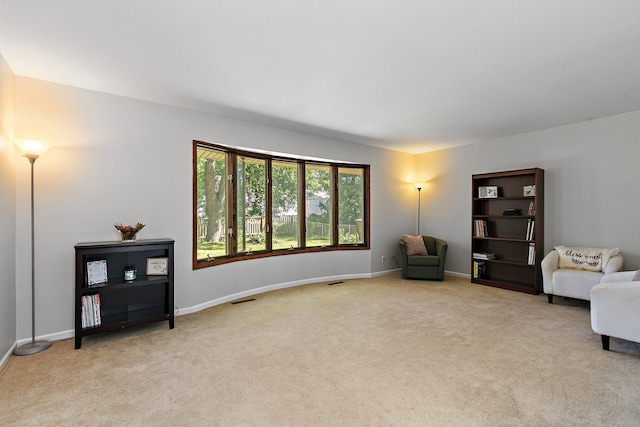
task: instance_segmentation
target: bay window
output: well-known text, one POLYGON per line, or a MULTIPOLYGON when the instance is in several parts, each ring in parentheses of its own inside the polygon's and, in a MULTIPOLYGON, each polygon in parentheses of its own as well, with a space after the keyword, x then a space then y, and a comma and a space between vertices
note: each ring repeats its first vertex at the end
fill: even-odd
POLYGON ((369 166, 316 160, 311 161, 293 157, 276 156, 262 152, 252 152, 199 141, 193 141, 193 268, 199 268, 246 259, 287 254, 330 250, 369 249, 369 166))

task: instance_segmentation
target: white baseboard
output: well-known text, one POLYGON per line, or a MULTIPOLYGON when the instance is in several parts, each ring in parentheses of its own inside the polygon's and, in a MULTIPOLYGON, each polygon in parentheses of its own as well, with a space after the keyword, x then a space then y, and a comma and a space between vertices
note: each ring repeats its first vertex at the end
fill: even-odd
POLYGON ((9 358, 13 353, 16 347, 17 347, 17 343, 14 342, 14 343, 10 348, 6 354, 0 360, 0 371, 2 371, 2 370, 7 362, 8 362, 9 358))
POLYGON ((446 271, 445 269, 445 274, 447 274, 453 276, 469 279, 471 279, 471 275, 469 274, 465 274, 456 272, 446 271))
MULTIPOLYGON (((57 341, 72 338, 75 336, 75 332, 72 328, 71 330, 63 331, 45 335, 36 336, 35 340, 57 341)), ((30 342, 33 338, 24 338, 26 339, 21 339, 16 342, 18 347, 22 345, 30 342)))
MULTIPOLYGON (((400 271, 399 267, 394 269, 371 273, 338 275, 314 278, 275 284, 240 292, 222 297, 189 307, 177 308, 176 314, 177 316, 190 314, 235 300, 275 290, 328 281, 346 280, 378 277, 400 271)), ((68 339, 75 337, 75 331, 73 329, 36 337, 37 340, 42 340, 55 341, 68 339)), ((0 361, 0 369, 13 352, 16 347, 30 342, 31 338, 25 338, 17 341, 7 354, 0 361)), ((446 271, 447 274, 470 279, 470 275, 446 271)))
POLYGON ((276 290, 309 284, 340 280, 356 279, 377 277, 397 271, 397 269, 380 272, 367 274, 359 274, 339 275, 313 278, 265 286, 229 295, 189 307, 178 308, 176 315, 184 315, 196 312, 232 301, 276 290))

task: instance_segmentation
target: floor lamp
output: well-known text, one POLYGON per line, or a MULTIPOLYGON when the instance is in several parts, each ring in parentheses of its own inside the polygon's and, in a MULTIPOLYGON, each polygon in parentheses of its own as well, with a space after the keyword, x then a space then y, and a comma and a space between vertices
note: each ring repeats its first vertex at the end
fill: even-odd
POLYGON ((420 182, 421 183, 414 183, 414 184, 418 191, 418 208, 417 229, 417 235, 420 235, 420 221, 421 201, 421 190, 423 186, 424 183, 420 182))
POLYGON ((35 250, 34 227, 34 166, 36 159, 46 151, 49 147, 39 141, 31 140, 19 140, 15 142, 23 153, 23 156, 29 160, 31 167, 31 284, 32 306, 32 338, 31 342, 23 345, 15 349, 14 354, 20 356, 35 354, 45 350, 52 346, 51 342, 42 340, 36 341, 35 338, 35 250))

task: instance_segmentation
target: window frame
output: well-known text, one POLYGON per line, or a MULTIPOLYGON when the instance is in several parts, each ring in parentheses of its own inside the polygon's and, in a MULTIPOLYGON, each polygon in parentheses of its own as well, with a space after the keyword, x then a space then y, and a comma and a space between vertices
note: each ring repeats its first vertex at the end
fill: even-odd
POLYGON ((344 250, 370 250, 370 165, 354 163, 314 159, 310 160, 298 157, 285 155, 275 155, 258 151, 251 151, 193 139, 192 148, 193 158, 192 165, 193 173, 192 196, 193 200, 192 265, 194 270, 238 261, 283 255, 344 250), (226 165, 226 219, 225 242, 227 246, 227 255, 198 260, 198 179, 197 168, 199 147, 224 152, 226 165), (265 214, 266 228, 265 237, 266 241, 265 250, 250 252, 238 252, 237 199, 237 156, 243 156, 264 159, 266 166, 266 206, 265 214), (295 248, 272 249, 273 232, 272 221, 272 163, 278 161, 296 163, 298 176, 297 189, 298 207, 297 205, 299 246, 295 248), (331 236, 331 244, 326 246, 316 246, 306 247, 306 181, 305 170, 307 164, 327 166, 330 168, 331 236), (339 243, 338 234, 339 225, 338 172, 340 168, 362 169, 363 181, 363 243, 339 243))

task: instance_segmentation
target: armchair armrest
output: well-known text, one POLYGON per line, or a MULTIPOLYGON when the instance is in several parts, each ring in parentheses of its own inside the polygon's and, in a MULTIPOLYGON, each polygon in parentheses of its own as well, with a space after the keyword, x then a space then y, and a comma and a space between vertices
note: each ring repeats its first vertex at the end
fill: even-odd
POLYGON ((632 271, 626 271, 614 272, 603 275, 603 276, 600 282, 601 283, 631 282, 636 274, 635 270, 632 271))
POLYGON ((541 262, 541 266, 543 282, 543 287, 544 293, 549 294, 554 294, 553 283, 553 272, 558 269, 559 261, 559 253, 555 250, 553 250, 545 256, 541 262))
POLYGON ((448 244, 446 241, 439 239, 435 238, 436 246, 436 255, 440 258, 444 265, 444 262, 448 248, 448 244))
POLYGON ((401 238, 399 241, 398 239, 398 244, 400 251, 400 261, 402 273, 403 278, 407 276, 408 269, 407 256, 407 248, 405 243, 401 238))
POLYGON ((624 260, 622 255, 621 254, 617 254, 616 256, 611 258, 607 263, 603 271, 605 275, 612 273, 621 271, 623 267, 623 262, 624 260))

